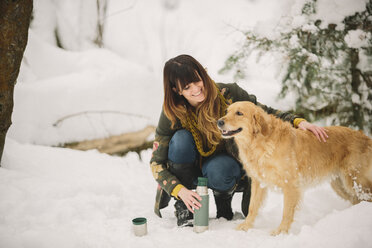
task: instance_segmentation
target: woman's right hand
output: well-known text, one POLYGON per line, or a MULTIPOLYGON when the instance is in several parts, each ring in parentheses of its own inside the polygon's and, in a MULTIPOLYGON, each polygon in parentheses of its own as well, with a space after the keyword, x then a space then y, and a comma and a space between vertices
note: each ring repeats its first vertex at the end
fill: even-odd
POLYGON ((193 208, 198 209, 201 207, 201 203, 199 201, 203 200, 202 199, 197 193, 184 187, 179 191, 178 196, 183 201, 190 212, 194 213, 193 208))

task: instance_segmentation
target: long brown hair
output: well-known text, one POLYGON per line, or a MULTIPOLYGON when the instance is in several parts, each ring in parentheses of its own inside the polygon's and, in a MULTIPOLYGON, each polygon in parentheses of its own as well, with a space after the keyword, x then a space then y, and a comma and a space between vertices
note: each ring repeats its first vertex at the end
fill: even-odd
POLYGON ((219 92, 217 87, 204 68, 198 61, 191 56, 187 55, 180 55, 167 61, 165 64, 163 72, 164 94, 164 101, 163 108, 165 114, 172 123, 172 129, 177 121, 177 117, 180 121, 185 120, 188 113, 192 109, 191 106, 185 98, 177 93, 182 91, 188 84, 202 80, 204 85, 205 100, 198 105, 195 112, 197 117, 198 128, 201 133, 208 141, 211 145, 217 145, 221 139, 221 135, 216 124, 217 119, 220 118, 220 100, 218 96, 219 92), (175 88, 177 92, 172 89, 175 88))

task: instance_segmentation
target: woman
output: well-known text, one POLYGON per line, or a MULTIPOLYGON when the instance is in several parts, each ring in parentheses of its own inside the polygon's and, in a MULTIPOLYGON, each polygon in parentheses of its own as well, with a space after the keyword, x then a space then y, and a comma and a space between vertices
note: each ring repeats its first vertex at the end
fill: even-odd
POLYGON ((208 177, 208 187, 213 190, 217 211, 217 218, 223 217, 230 221, 233 217, 231 203, 234 192, 243 191, 242 206, 242 212, 247 216, 250 196, 250 184, 237 158, 233 140, 223 140, 215 122, 225 113, 229 104, 238 101, 250 101, 263 108, 266 112, 291 123, 294 127, 313 132, 319 140, 325 141, 327 136, 324 129, 286 112, 282 112, 258 103, 254 95, 250 95, 236 84, 228 84, 216 83, 212 80, 199 62, 189 55, 180 55, 166 62, 163 73, 164 78, 164 99, 163 108, 156 131, 152 157, 150 162, 153 175, 159 185, 156 198, 155 213, 161 217, 160 210, 168 205, 171 195, 177 200, 175 204, 177 221, 178 226, 190 225, 193 215, 193 209, 198 209, 201 205, 197 200, 201 200, 200 196, 191 189, 195 189, 198 176, 208 177))

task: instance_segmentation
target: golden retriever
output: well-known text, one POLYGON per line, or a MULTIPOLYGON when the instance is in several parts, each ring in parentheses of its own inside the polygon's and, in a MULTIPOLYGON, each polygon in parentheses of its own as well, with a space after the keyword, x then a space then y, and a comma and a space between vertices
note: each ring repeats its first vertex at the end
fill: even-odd
POLYGON ((234 138, 239 150, 239 158, 252 181, 251 190, 251 198, 248 215, 243 223, 237 226, 238 230, 247 230, 252 227, 266 194, 267 187, 276 187, 282 190, 284 197, 283 215, 282 220, 278 228, 272 231, 272 235, 287 233, 293 221, 295 210, 298 205, 305 187, 330 178, 332 187, 338 195, 354 204, 358 203, 363 200, 372 201, 372 140, 361 132, 339 126, 326 127, 328 138, 326 142, 321 142, 309 131, 305 131, 293 128, 291 124, 266 113, 264 110, 250 102, 237 102, 229 106, 227 114, 218 120, 217 124, 222 133, 223 138, 234 138))

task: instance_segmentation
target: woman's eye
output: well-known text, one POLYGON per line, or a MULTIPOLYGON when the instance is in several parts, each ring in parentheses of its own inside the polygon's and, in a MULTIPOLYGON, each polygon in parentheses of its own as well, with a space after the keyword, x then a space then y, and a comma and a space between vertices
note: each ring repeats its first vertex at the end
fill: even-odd
POLYGON ((238 111, 235 113, 240 116, 244 115, 243 114, 242 112, 238 111))

